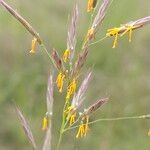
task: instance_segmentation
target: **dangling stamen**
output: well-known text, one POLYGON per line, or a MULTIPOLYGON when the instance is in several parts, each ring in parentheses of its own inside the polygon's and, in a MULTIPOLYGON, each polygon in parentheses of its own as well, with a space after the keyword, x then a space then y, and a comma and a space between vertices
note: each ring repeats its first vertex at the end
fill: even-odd
POLYGON ((46 116, 43 118, 42 129, 43 130, 47 130, 48 128, 49 123, 48 118, 48 116, 46 116))
POLYGON ((35 53, 37 41, 37 40, 34 36, 34 40, 33 38, 32 43, 30 53, 35 53))
POLYGON ((116 48, 118 40, 118 33, 116 33, 115 38, 113 43, 113 47, 111 48, 116 48))
POLYGON ((86 135, 89 130, 89 126, 88 125, 89 121, 89 117, 87 116, 86 115, 86 120, 85 129, 84 136, 86 136, 86 135))
POLYGON ((79 127, 78 131, 76 135, 76 138, 83 137, 83 136, 85 132, 85 128, 83 123, 82 121, 79 127))

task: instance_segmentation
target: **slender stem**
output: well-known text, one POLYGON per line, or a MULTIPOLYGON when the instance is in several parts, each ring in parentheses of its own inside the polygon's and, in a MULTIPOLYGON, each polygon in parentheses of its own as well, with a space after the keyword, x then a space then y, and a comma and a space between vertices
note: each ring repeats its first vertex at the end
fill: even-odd
MULTIPOLYGON (((147 115, 140 115, 142 116, 137 116, 125 117, 111 118, 106 118, 98 119, 94 121, 88 123, 88 124, 92 124, 103 121, 116 121, 125 120, 138 119, 145 119, 146 117, 145 116, 147 115)), ((79 127, 79 125, 71 127, 70 127, 64 130, 64 132, 70 130, 74 129, 79 127)))
MULTIPOLYGON (((59 150, 59 148, 62 140, 63 132, 61 131, 62 130, 63 126, 61 126, 60 135, 59 135, 59 139, 57 144, 57 150, 59 150)), ((63 125, 63 124, 62 124, 63 125)))
POLYGON ((65 113, 64 112, 68 103, 67 101, 66 101, 63 108, 62 117, 62 122, 60 130, 59 139, 57 145, 57 150, 59 150, 60 145, 62 140, 63 132, 64 134, 65 121, 65 113))
POLYGON ((56 69, 57 69, 55 62, 54 63, 53 59, 47 49, 45 45, 43 43, 40 45, 41 47, 45 52, 50 59, 50 60, 56 69))
POLYGON ((106 36, 94 42, 89 44, 89 46, 94 45, 102 41, 108 37, 106 36))

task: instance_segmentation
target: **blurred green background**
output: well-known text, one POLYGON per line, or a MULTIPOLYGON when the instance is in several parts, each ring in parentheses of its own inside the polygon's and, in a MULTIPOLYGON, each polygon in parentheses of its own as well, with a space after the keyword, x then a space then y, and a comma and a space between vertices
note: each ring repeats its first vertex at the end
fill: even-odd
MULTIPOLYGON (((46 95, 47 79, 49 72, 54 72, 50 68, 50 63, 47 56, 39 49, 37 53, 33 57, 29 53, 32 36, 2 7, 0 7, 0 150, 24 150, 31 149, 21 127, 14 111, 13 101, 19 106, 29 121, 39 147, 43 144, 44 133, 41 129, 41 122, 46 110, 46 95)), ((110 100, 108 104, 91 116, 91 120, 103 117, 136 116, 150 113, 150 60, 149 56, 150 40, 150 26, 147 25, 133 33, 133 38, 131 43, 127 42, 129 37, 125 36, 119 40, 119 44, 116 49, 112 49, 112 41, 111 37, 96 45, 91 47, 87 62, 84 68, 84 74, 88 68, 93 68, 93 77, 86 96, 86 102, 84 108, 100 97, 110 96, 110 100)), ((66 133, 62 142, 61 149, 66 150, 128 150, 150 150, 150 137, 147 136, 148 129, 150 128, 150 120, 131 120, 129 121, 107 122, 101 122, 90 126, 90 131, 86 138, 77 140, 75 138, 76 130, 66 133)), ((66 47, 67 26, 68 22, 68 15, 71 11, 75 1, 67 0, 41 0, 7 0, 7 2, 28 20, 42 36, 46 43, 47 47, 55 47, 61 55, 66 47)), ((114 0, 98 33, 96 38, 98 39, 104 36, 107 29, 146 16, 150 14, 150 0, 114 0)), ((59 94, 55 92, 54 110, 53 135, 53 150, 55 148, 58 137, 62 108, 64 101, 59 94)), ((89 21, 89 16, 86 12, 86 1, 80 1, 80 18, 78 28, 78 36, 77 51, 79 51, 83 37, 87 30, 89 21)))

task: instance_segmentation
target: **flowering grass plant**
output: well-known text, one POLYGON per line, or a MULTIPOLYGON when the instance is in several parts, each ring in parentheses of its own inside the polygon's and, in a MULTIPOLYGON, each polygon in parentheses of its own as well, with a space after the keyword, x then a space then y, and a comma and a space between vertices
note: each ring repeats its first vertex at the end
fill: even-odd
MULTIPOLYGON (((86 35, 83 40, 82 46, 79 53, 80 54, 76 53, 77 29, 78 22, 79 18, 79 2, 76 2, 71 15, 69 24, 68 29, 66 49, 63 52, 62 56, 58 54, 58 51, 53 48, 50 52, 46 47, 41 37, 37 31, 17 12, 3 0, 0 0, 0 4, 15 18, 22 24, 33 37, 31 44, 31 48, 29 52, 34 56, 37 50, 37 44, 44 51, 57 71, 57 76, 54 76, 51 72, 48 79, 47 93, 47 97, 46 101, 47 105, 47 110, 45 110, 45 116, 43 116, 42 126, 42 130, 46 131, 46 135, 44 141, 43 150, 47 150, 51 149, 51 143, 52 135, 51 131, 52 127, 53 109, 54 94, 54 86, 56 86, 59 93, 65 93, 64 102, 64 106, 62 109, 62 122, 60 127, 59 136, 58 142, 56 148, 58 150, 60 149, 62 139, 64 133, 74 129, 76 129, 76 133, 75 135, 76 139, 85 137, 90 131, 90 124, 93 124, 97 122, 108 121, 114 121, 132 119, 150 119, 150 114, 135 116, 128 117, 110 118, 101 118, 90 122, 90 116, 94 113, 105 104, 109 101, 109 97, 100 98, 90 105, 82 110, 82 106, 86 100, 85 94, 87 91, 93 73, 91 69, 85 74, 84 80, 80 83, 82 69, 86 61, 91 46, 99 43, 105 39, 112 37, 114 38, 112 48, 116 48, 118 44, 119 38, 123 38, 124 35, 128 34, 129 38, 129 42, 131 42, 133 32, 136 30, 141 28, 150 23, 150 16, 144 17, 143 18, 120 25, 120 27, 112 27, 106 31, 104 37, 100 39, 96 39, 96 35, 99 31, 99 27, 100 27, 106 15, 108 9, 111 5, 113 1, 107 0, 102 0, 100 4, 98 0, 87 0, 87 13, 89 13, 91 17, 91 22, 87 31, 86 35), (76 60, 74 56, 78 56, 76 60)), ((38 149, 32 132, 27 121, 18 107, 16 105, 16 111, 25 133, 27 137, 33 148, 34 149, 38 149)), ((150 131, 148 131, 148 135, 150 136, 150 131)))

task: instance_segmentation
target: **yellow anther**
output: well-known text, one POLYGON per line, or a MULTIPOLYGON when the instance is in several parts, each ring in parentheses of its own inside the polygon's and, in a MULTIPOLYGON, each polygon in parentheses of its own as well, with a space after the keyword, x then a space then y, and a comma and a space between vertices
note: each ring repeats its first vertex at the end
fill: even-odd
MULTIPOLYGON (((131 42, 132 36, 132 32, 134 28, 134 26, 132 25, 125 25, 126 30, 121 34, 121 36, 125 35, 128 31, 129 33, 129 42, 131 42)), ((136 28, 136 27, 135 26, 135 28, 136 28)))
POLYGON ((76 119, 76 114, 75 110, 73 106, 69 106, 64 112, 67 117, 66 117, 69 122, 69 125, 72 126, 72 123, 73 125, 76 119))
POLYGON ((37 40, 34 36, 34 39, 32 41, 30 53, 35 53, 37 41, 37 40))
POLYGON ((76 135, 76 138, 83 137, 83 136, 85 132, 85 127, 83 123, 81 123, 81 125, 79 127, 78 131, 76 135))
POLYGON ((62 92, 64 82, 65 76, 62 72, 60 72, 57 77, 56 83, 58 88, 59 92, 62 92))
POLYGON ((88 125, 89 121, 89 117, 87 115, 86 118, 85 131, 84 136, 86 136, 86 135, 89 130, 89 126, 88 125))
POLYGON ((113 47, 111 48, 115 48, 117 46, 119 31, 120 33, 121 28, 111 28, 113 29, 108 29, 106 35, 107 37, 111 36, 115 36, 114 42, 113 43, 113 47))
POLYGON ((96 4, 96 0, 88 0, 87 8, 87 12, 89 12, 93 11, 94 8, 96 4))
POLYGON ((88 122, 89 124, 89 117, 87 116, 85 116, 81 122, 80 126, 79 127, 78 131, 76 135, 76 138, 82 137, 87 135, 87 133, 89 129, 88 122), (85 119, 85 123, 84 125, 84 121, 85 119))
POLYGON ((76 81, 77 80, 73 79, 69 86, 68 86, 66 98, 67 100, 70 99, 70 98, 74 93, 76 90, 76 81))
POLYGON ((70 56, 70 50, 68 49, 66 49, 63 55, 63 60, 65 63, 69 60, 70 56))
POLYGON ((73 106, 69 106, 64 112, 65 114, 69 114, 74 108, 73 106))
POLYGON ((75 123, 76 117, 76 112, 74 112, 69 118, 69 125, 71 126, 75 123))
POLYGON ((47 116, 43 118, 42 129, 43 130, 47 130, 48 128, 49 123, 48 118, 47 116))

